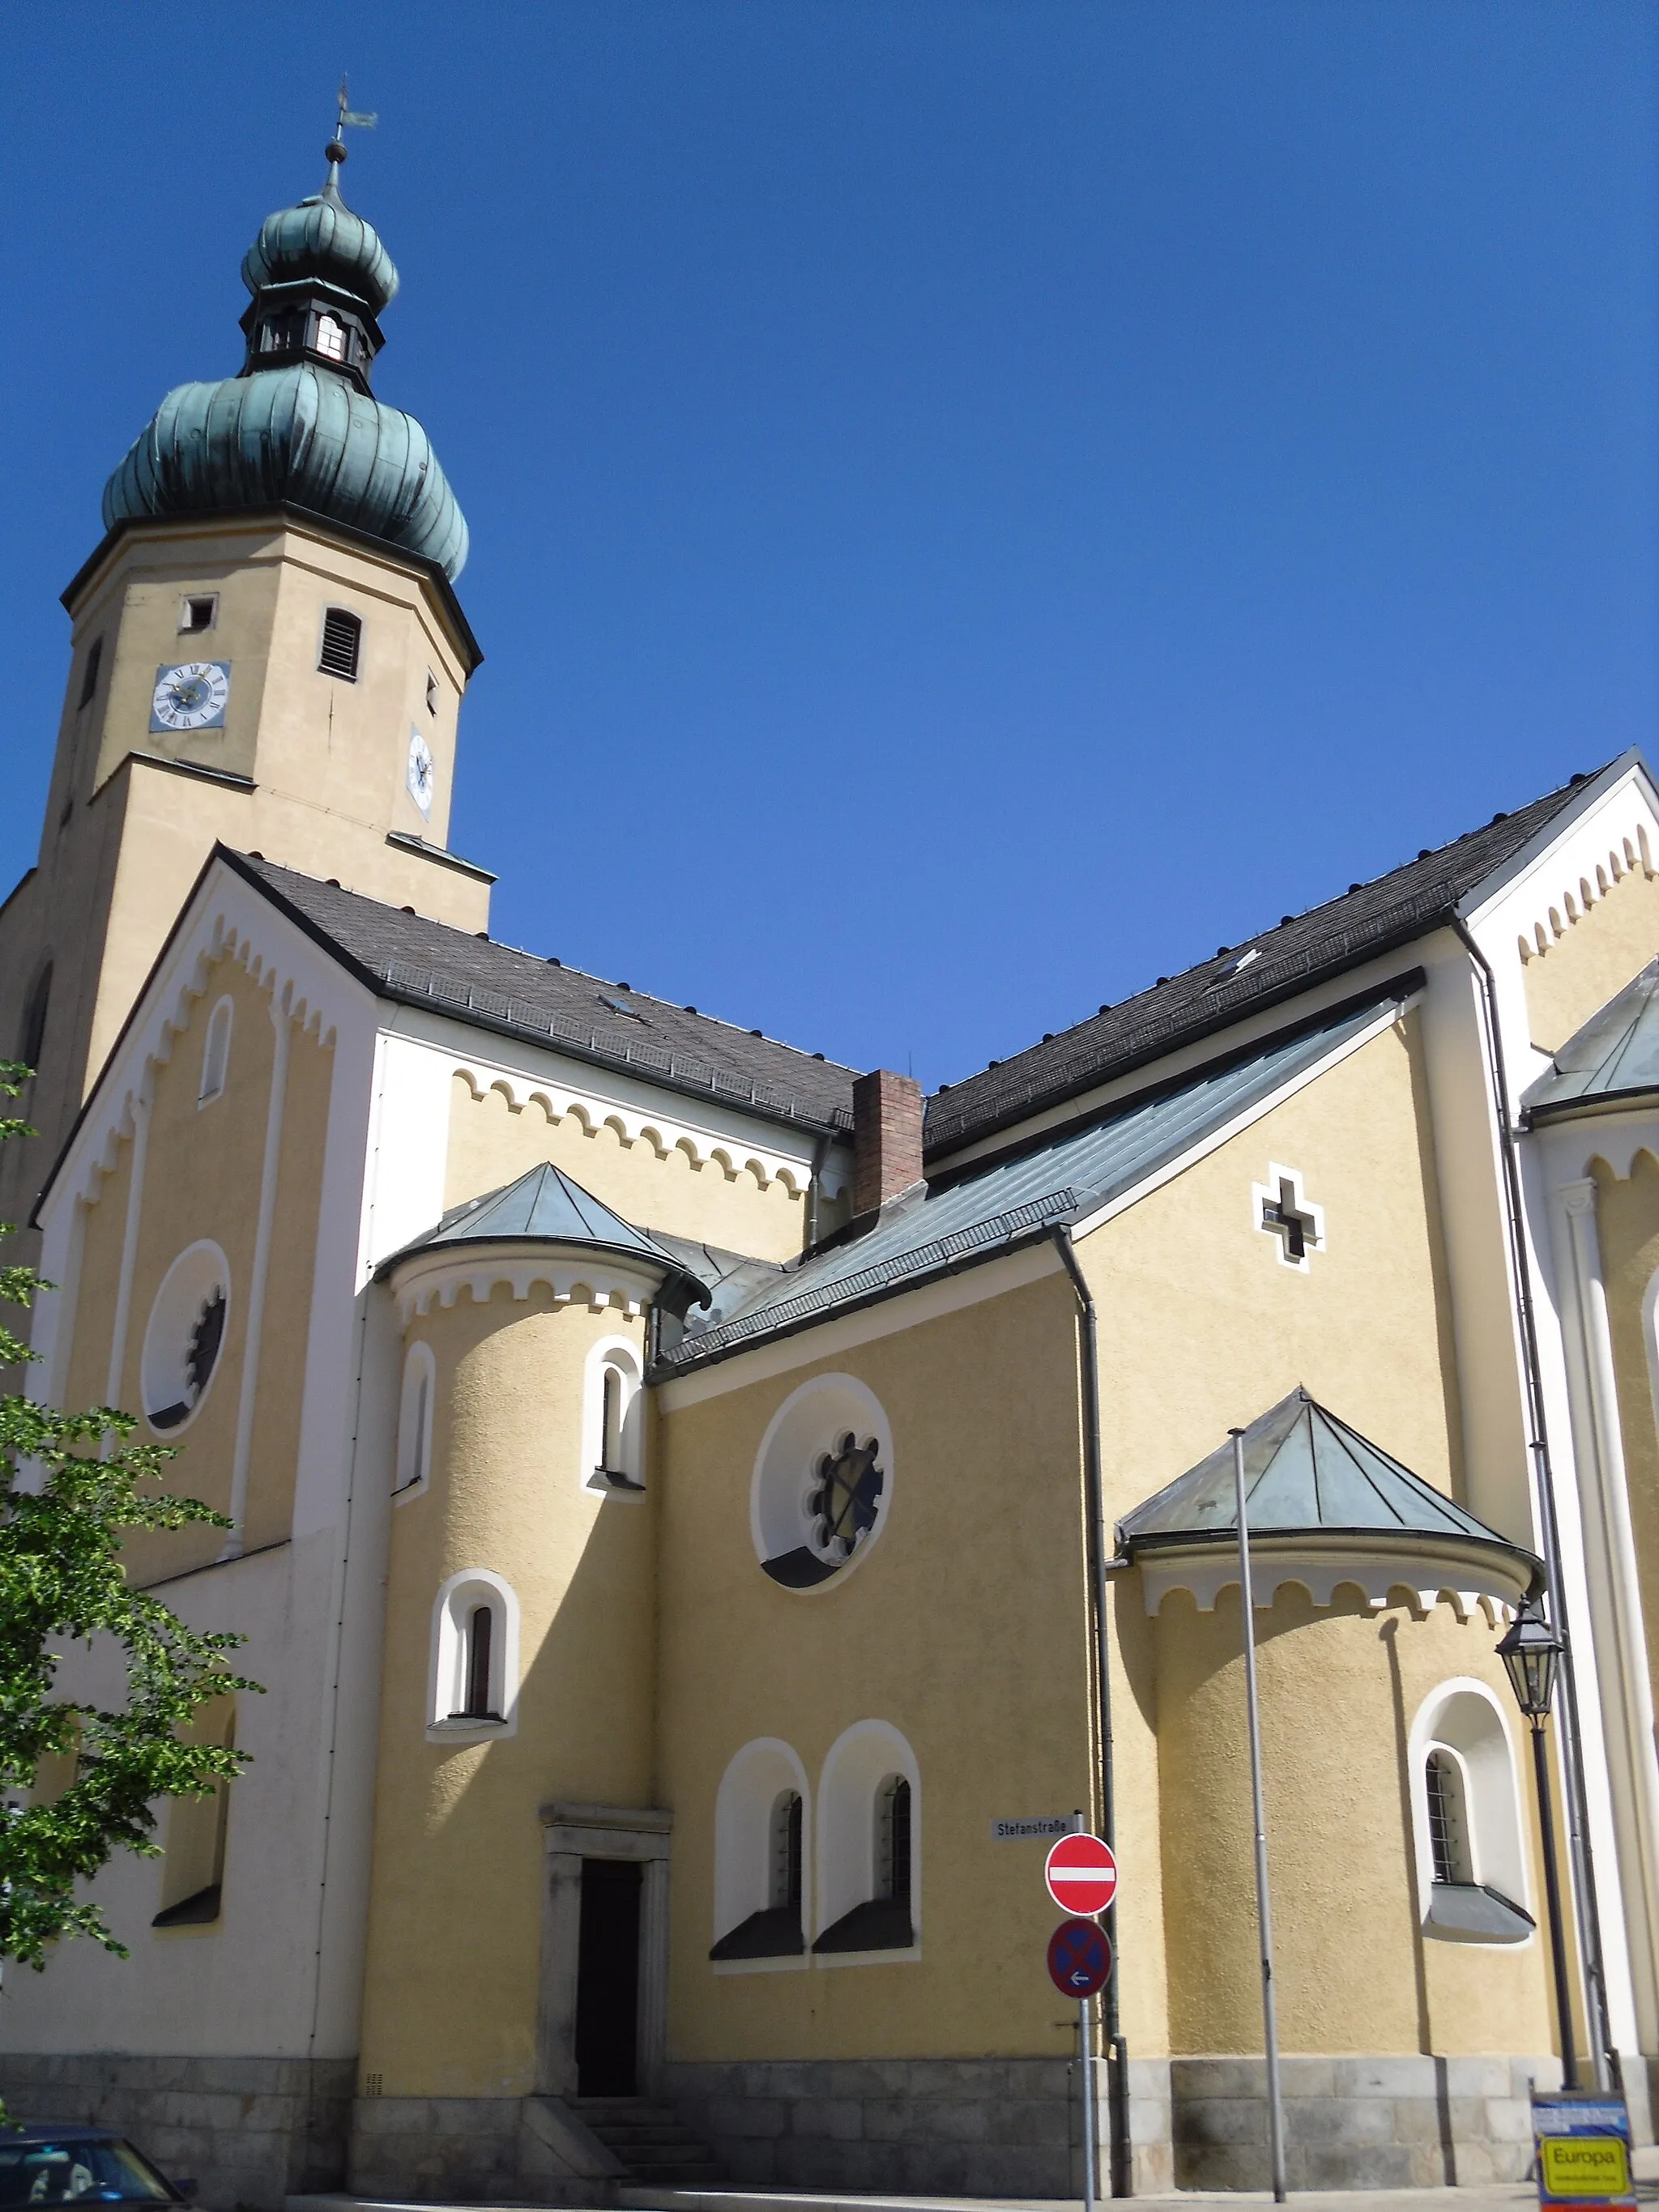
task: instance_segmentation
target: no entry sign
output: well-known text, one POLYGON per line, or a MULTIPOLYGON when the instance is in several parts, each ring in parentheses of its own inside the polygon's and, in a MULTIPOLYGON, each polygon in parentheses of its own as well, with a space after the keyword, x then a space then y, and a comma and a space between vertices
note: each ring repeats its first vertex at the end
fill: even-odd
POLYGON ((1060 1910, 1073 1915, 1094 1915, 1104 1911, 1112 1902, 1117 1885, 1117 1871, 1113 1853, 1103 1840, 1088 1833, 1076 1833, 1061 1838, 1052 1846, 1046 1861, 1045 1877, 1049 1893, 1060 1910))
POLYGON ((1094 1920, 1073 1918, 1062 1923, 1050 1938, 1047 1956, 1048 1970, 1055 1986, 1064 1995, 1080 2001, 1094 1996, 1104 1987, 1111 1971, 1111 1948, 1103 1932, 1094 1920))

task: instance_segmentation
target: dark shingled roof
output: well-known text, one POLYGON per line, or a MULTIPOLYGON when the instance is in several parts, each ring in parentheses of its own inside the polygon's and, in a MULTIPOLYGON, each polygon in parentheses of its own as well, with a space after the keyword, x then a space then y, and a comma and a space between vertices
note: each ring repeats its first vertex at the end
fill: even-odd
MULTIPOLYGON (((1595 778, 1581 775, 1560 789, 1271 930, 933 1096, 927 1109, 926 1137, 929 1160, 981 1139, 1413 939, 1447 919, 1466 896, 1520 851, 1595 778), (1234 971, 1242 953, 1256 955, 1234 971)), ((1621 770, 1634 756, 1628 754, 1610 765, 1621 770)))
POLYGON ((612 982, 395 908, 253 857, 220 848, 221 857, 258 885, 379 997, 430 1009, 479 1027, 531 1042, 695 1096, 705 1097, 817 1131, 850 1131, 855 1071, 612 982))

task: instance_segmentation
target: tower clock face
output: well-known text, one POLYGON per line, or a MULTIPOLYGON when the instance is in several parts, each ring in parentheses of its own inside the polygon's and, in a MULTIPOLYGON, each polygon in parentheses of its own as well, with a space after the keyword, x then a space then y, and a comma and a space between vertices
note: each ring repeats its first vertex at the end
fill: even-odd
POLYGON ((230 664, 193 662, 158 668, 152 701, 151 731, 185 732, 223 726, 230 684, 230 664))
POLYGON ((435 770, 433 755, 421 732, 412 726, 409 743, 406 778, 408 790, 423 815, 429 816, 435 781, 435 770))

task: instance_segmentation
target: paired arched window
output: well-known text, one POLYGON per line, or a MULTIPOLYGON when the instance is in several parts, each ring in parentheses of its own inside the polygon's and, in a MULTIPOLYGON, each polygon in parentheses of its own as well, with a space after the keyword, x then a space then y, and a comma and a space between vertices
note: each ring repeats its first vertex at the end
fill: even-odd
POLYGON ((760 1739, 744 1747, 731 1762, 720 1784, 715 1810, 715 1940, 709 1956, 716 1960, 805 1959, 805 1900, 807 1783, 804 1769, 794 1750, 778 1740, 760 1739))
POLYGON ((510 1735, 515 1732, 519 1663, 520 1611, 516 1595, 504 1578, 488 1569, 472 1568, 452 1576, 439 1590, 434 1611, 428 1727, 428 1740, 443 1741, 459 1733, 471 1739, 485 1735, 510 1735))
POLYGON ((758 1739, 737 1753, 721 1780, 715 1813, 715 1961, 804 1959, 808 1952, 836 1961, 858 1954, 913 1952, 917 1941, 917 1778, 915 1757, 896 1729, 874 1721, 859 1723, 839 1738, 827 1756, 818 1788, 816 1831, 811 1820, 805 1770, 793 1747, 775 1739, 758 1739), (809 1941, 807 1920, 815 1888, 817 1939, 809 1941))
POLYGON ((222 1094, 227 1084, 234 1007, 230 997, 222 997, 215 1006, 208 1021, 198 1100, 198 1106, 205 1105, 222 1094))
POLYGON ((601 1494, 625 1497, 643 1495, 645 1485, 643 1372, 640 1350, 629 1338, 616 1337, 601 1340, 588 1351, 585 1371, 581 1438, 581 1478, 585 1486, 601 1494))
POLYGON ((1512 1746, 1506 1717, 1492 1690, 1475 1679, 1443 1683, 1420 1707, 1411 1732, 1409 1750, 1419 1890, 1425 1936, 1453 1942, 1504 1944, 1523 1942, 1533 1935, 1534 1923, 1527 1909, 1527 1856, 1512 1746))
POLYGON ((435 1395, 435 1364, 430 1346, 422 1340, 410 1344, 405 1357, 400 1403, 393 1495, 402 1496, 426 1484, 429 1475, 434 1402, 435 1395))

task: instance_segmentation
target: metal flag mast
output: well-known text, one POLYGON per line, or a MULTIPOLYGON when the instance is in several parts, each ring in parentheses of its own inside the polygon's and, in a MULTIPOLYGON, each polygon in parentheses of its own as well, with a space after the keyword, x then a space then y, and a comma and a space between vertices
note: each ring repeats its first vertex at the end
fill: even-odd
POLYGON ((337 117, 334 132, 325 150, 325 155, 330 165, 328 183, 337 187, 337 169, 346 159, 348 151, 344 140, 344 131, 348 127, 373 128, 378 125, 378 112, 352 111, 349 106, 347 76, 343 73, 337 97, 337 117))
POLYGON ((1286 2196, 1284 2120, 1279 2074, 1264 1801, 1261 1767, 1253 1590, 1250 1565, 1243 1429, 1235 1427, 1229 1431, 1232 1437, 1240 1577, 1240 1598, 1246 1683, 1264 2031, 1273 2193, 1275 2203, 1285 2203, 1286 2196))

